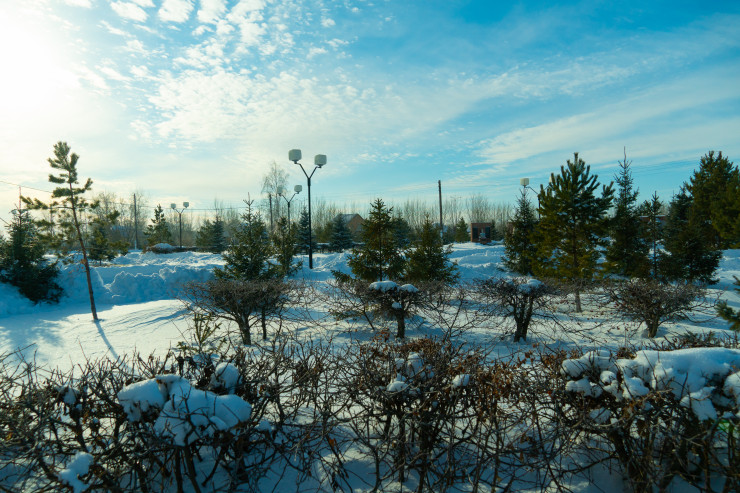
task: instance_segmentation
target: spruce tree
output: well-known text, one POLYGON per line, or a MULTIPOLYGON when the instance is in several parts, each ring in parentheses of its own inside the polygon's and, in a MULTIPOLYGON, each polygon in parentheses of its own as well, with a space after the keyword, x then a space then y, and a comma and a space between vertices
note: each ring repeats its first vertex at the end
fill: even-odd
POLYGON ((172 236, 167 223, 162 207, 158 204, 154 211, 154 218, 151 219, 152 224, 149 224, 143 233, 147 239, 148 246, 153 246, 162 243, 170 244, 172 240, 172 236))
POLYGON ((230 279, 244 281, 256 281, 276 278, 277 274, 275 267, 267 261, 273 252, 266 226, 258 213, 252 212, 253 201, 245 201, 247 207, 246 211, 242 216, 243 224, 233 235, 230 248, 222 254, 225 261, 224 267, 215 269, 216 278, 230 279))
POLYGON ((71 151, 70 145, 61 141, 54 145, 54 157, 47 160, 52 169, 59 171, 58 175, 50 174, 48 178, 49 182, 61 185, 53 190, 50 203, 46 204, 34 199, 23 198, 23 200, 31 209, 48 210, 52 207, 60 207, 51 222, 56 225, 61 232, 61 238, 65 241, 79 244, 82 256, 82 261, 85 271, 92 316, 94 320, 98 320, 93 291, 87 250, 81 226, 84 216, 90 209, 96 207, 95 203, 88 202, 84 197, 85 193, 91 191, 93 181, 88 178, 83 186, 79 186, 77 166, 79 156, 71 151))
POLYGON ((609 273, 627 277, 645 277, 649 271, 648 254, 649 246, 635 205, 637 200, 638 190, 633 188, 633 180, 630 168, 631 162, 627 160, 625 152, 624 160, 619 162, 620 170, 614 177, 617 187, 617 192, 615 202, 615 212, 609 228, 610 240, 605 253, 606 261, 604 265, 604 270, 609 273))
POLYGON ((297 237, 297 243, 299 251, 303 253, 308 253, 309 249, 309 241, 311 242, 312 250, 316 251, 317 247, 315 234, 309 230, 309 218, 307 209, 304 208, 299 219, 297 237))
MULTIPOLYGON (((730 323, 730 328, 735 331, 740 331, 740 310, 734 310, 728 306, 726 301, 723 300, 717 303, 717 311, 720 317, 730 323)), ((734 290, 740 293, 740 279, 736 276, 734 276, 734 284, 739 287, 734 290)))
POLYGON ((660 260, 662 256, 659 246, 659 242, 662 238, 662 225, 658 218, 659 218, 664 204, 658 198, 657 192, 654 192, 650 200, 646 200, 638 209, 638 214, 645 218, 645 225, 642 232, 645 240, 649 246, 648 257, 648 262, 650 266, 650 277, 658 280, 660 260))
POLYGON ((12 212, 12 220, 7 226, 9 238, 6 240, 0 236, 0 282, 8 283, 18 288, 21 294, 33 302, 46 301, 57 302, 63 291, 55 280, 58 274, 57 262, 50 262, 45 259, 44 245, 38 233, 38 229, 27 210, 17 209, 12 212))
POLYGON ((295 228, 289 225, 285 217, 281 217, 276 223, 275 230, 272 235, 272 241, 275 253, 278 263, 276 267, 280 276, 285 277, 291 275, 299 267, 293 264, 293 259, 297 252, 296 233, 295 228))
POLYGON ((584 283, 591 281, 597 269, 597 261, 599 257, 598 247, 603 245, 607 224, 606 213, 611 204, 613 193, 612 185, 602 186, 601 195, 597 196, 596 192, 599 187, 598 177, 590 174, 590 168, 575 152, 573 161, 568 160, 565 167, 561 166, 560 175, 551 175, 551 181, 546 190, 542 185, 538 196, 541 214, 538 230, 538 260, 534 266, 534 273, 539 276, 558 278, 572 282, 575 293, 576 311, 581 312, 580 292, 584 283))
POLYGON ((686 192, 692 197, 692 213, 695 222, 712 225, 704 231, 709 234, 715 248, 727 248, 740 242, 740 204, 738 204, 738 193, 740 189, 740 171, 720 151, 716 156, 713 150, 701 158, 699 170, 694 172, 686 186, 686 192))
POLYGON ((459 221, 455 225, 454 241, 459 243, 466 242, 470 241, 470 234, 468 230, 468 226, 464 218, 460 217, 459 221))
POLYGON ((459 276, 456 265, 449 261, 449 257, 452 252, 451 246, 445 248, 439 233, 439 229, 435 227, 428 216, 426 216, 417 243, 414 248, 409 249, 406 254, 407 262, 405 280, 411 284, 418 283, 440 282, 447 285, 455 282, 459 276))
POLYGON ((711 284, 717 282, 713 277, 714 273, 718 267, 721 252, 716 245, 716 236, 712 235, 714 231, 706 217, 703 213, 694 211, 692 197, 687 193, 687 189, 682 187, 681 191, 671 202, 664 231, 664 246, 665 254, 661 261, 661 274, 670 281, 681 280, 711 284))
POLYGON ((196 236, 196 246, 202 250, 214 253, 222 253, 226 248, 224 221, 217 215, 214 221, 205 220, 199 229, 196 236))
POLYGON ((352 248, 354 244, 351 233, 341 214, 338 214, 331 223, 331 235, 329 245, 329 249, 334 252, 340 252, 352 248))
POLYGON ((410 225, 400 214, 395 214, 392 219, 393 234, 394 234, 397 245, 401 248, 405 248, 410 245, 412 232, 410 225))
POLYGON ((522 190, 519 198, 517 202, 517 206, 514 217, 512 221, 511 228, 504 238, 504 243, 505 255, 503 260, 505 267, 514 272, 524 275, 531 275, 533 272, 533 264, 536 258, 536 254, 537 246, 534 240, 534 236, 536 225, 535 213, 532 205, 527 198, 525 190, 522 190))
POLYGON ((402 277, 405 264, 401 251, 396 239, 392 216, 392 207, 388 209, 381 199, 376 199, 364 224, 362 234, 363 246, 353 252, 348 260, 348 264, 355 276, 363 281, 370 282, 398 279, 402 277))

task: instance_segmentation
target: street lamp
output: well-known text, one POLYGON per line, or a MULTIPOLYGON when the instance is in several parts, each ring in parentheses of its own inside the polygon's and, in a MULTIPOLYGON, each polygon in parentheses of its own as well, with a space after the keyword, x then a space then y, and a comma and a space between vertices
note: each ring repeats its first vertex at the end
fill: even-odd
POLYGON ((179 211, 175 203, 170 204, 171 209, 178 213, 179 217, 179 248, 182 249, 182 214, 185 209, 189 207, 189 202, 183 202, 183 208, 179 211))
POLYGON ((320 154, 316 155, 314 159, 314 168, 310 174, 308 174, 301 163, 299 163, 302 157, 301 149, 293 149, 289 151, 289 160, 300 166, 307 179, 308 191, 308 205, 309 227, 309 269, 313 268, 312 256, 313 252, 312 245, 312 235, 311 212, 311 178, 317 169, 323 167, 327 162, 326 155, 320 154))
POLYGON ((533 188, 529 186, 529 182, 530 182, 529 178, 521 178, 520 180, 520 184, 525 190, 525 196, 526 194, 526 189, 532 190, 535 194, 537 198, 538 202, 538 207, 537 211, 538 215, 538 221, 540 218, 540 201, 538 193, 533 188))
POLYGON ((282 186, 278 187, 277 191, 278 195, 282 197, 287 202, 288 212, 287 217, 289 229, 290 227, 290 209, 291 203, 293 199, 296 195, 302 191, 302 185, 294 185, 294 193, 289 200, 286 196, 286 188, 282 186))

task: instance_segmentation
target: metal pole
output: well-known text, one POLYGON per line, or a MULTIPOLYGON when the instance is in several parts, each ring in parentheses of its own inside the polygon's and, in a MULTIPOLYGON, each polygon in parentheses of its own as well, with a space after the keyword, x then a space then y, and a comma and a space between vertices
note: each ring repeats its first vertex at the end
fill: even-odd
POLYGON ((312 223, 311 200, 311 176, 307 176, 308 194, 308 203, 309 225, 309 268, 313 270, 313 264, 312 233, 312 223))
POLYGON ((137 210, 137 206, 136 195, 134 192, 133 196, 134 214, 134 249, 138 249, 138 229, 137 210))
POLYGON ((439 200, 439 206, 440 228, 440 237, 443 243, 444 243, 443 225, 443 216, 442 201, 441 184, 441 180, 438 180, 439 200))
POLYGON ((182 249, 182 212, 179 212, 179 248, 182 249))

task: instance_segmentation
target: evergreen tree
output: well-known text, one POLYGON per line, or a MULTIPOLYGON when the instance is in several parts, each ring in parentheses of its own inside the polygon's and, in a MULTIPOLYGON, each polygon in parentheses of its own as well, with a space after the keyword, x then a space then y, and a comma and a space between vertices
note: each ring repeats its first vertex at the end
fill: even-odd
POLYGON ((91 227, 92 231, 89 241, 89 259, 96 261, 111 260, 120 254, 126 254, 128 250, 128 244, 124 241, 113 241, 110 239, 112 226, 116 223, 120 213, 117 211, 113 211, 108 214, 101 215, 93 219, 91 227))
POLYGON ((452 252, 451 246, 444 247, 438 229, 432 223, 428 215, 426 216, 416 246, 407 251, 406 281, 413 284, 417 283, 440 282, 446 284, 453 284, 458 278, 457 265, 450 262, 449 257, 452 252))
POLYGON ((309 229, 309 218, 307 209, 303 209, 301 213, 298 225, 297 240, 298 250, 303 253, 308 253, 309 249, 309 241, 311 241, 311 246, 314 251, 317 249, 316 238, 309 229))
POLYGON ((393 215, 392 222, 393 232, 397 245, 401 248, 407 248, 410 244, 410 239, 412 232, 409 223, 399 214, 393 215))
POLYGON ((339 252, 352 248, 354 243, 349 229, 341 214, 338 214, 331 224, 331 235, 329 245, 330 251, 339 252))
POLYGON ((686 190, 692 198, 692 214, 696 223, 705 223, 711 225, 705 232, 710 235, 714 248, 725 248, 740 243, 740 205, 738 201, 738 191, 740 191, 740 173, 737 167, 719 152, 716 156, 714 150, 710 152, 701 158, 699 170, 694 172, 686 186, 686 190))
POLYGON ((534 273, 539 276, 559 278, 573 283, 575 292, 576 311, 581 312, 580 293, 583 283, 591 281, 597 269, 598 252, 597 247, 603 245, 607 222, 606 213, 611 204, 613 193, 612 185, 603 186, 600 197, 595 194, 599 186, 597 175, 590 176, 590 167, 574 153, 574 161, 567 160, 567 167, 562 167, 559 175, 552 175, 550 184, 546 190, 542 185, 539 196, 541 216, 538 228, 538 260, 534 266, 534 273))
POLYGON ((272 240, 278 263, 277 267, 280 275, 284 277, 291 275, 299 267, 293 264, 293 259, 297 252, 296 233, 295 227, 290 226, 285 217, 281 217, 276 224, 275 230, 272 236, 272 240))
POLYGON ((148 225, 147 226, 143 233, 147 239, 148 246, 153 246, 162 243, 170 244, 172 240, 172 238, 162 207, 158 204, 154 211, 154 218, 150 220, 153 223, 148 225))
POLYGON ((6 241, 0 236, 0 282, 8 283, 17 287, 22 294, 34 303, 41 301, 57 301, 61 295, 62 290, 55 280, 58 274, 58 269, 55 262, 48 262, 44 256, 44 246, 39 236, 37 228, 28 211, 22 210, 14 210, 12 220, 7 226, 9 237, 6 241))
POLYGON ((224 221, 217 215, 214 221, 206 220, 204 222, 199 229, 196 236, 196 246, 200 249, 214 253, 222 253, 226 248, 224 221))
POLYGON ((234 233, 230 248, 222 254, 225 261, 224 267, 215 269, 216 278, 246 281, 252 281, 272 279, 278 276, 275 267, 267 261, 274 252, 267 232, 267 228, 260 215, 252 211, 253 201, 245 201, 248 210, 242 215, 243 225, 234 233))
POLYGON ((714 231, 703 213, 696 213, 693 209, 693 200, 684 187, 680 192, 671 202, 664 231, 664 248, 666 253, 662 259, 660 269, 663 276, 670 280, 680 280, 695 281, 710 284, 717 281, 711 278, 718 267, 721 252, 716 246, 714 231))
POLYGON ((98 320, 93 291, 87 251, 81 227, 81 223, 86 212, 97 205, 89 202, 84 197, 85 193, 90 191, 92 187, 92 180, 88 178, 83 186, 79 187, 77 164, 79 156, 71 151, 70 145, 61 141, 54 145, 54 158, 49 158, 48 161, 51 168, 59 171, 58 175, 50 174, 48 178, 49 182, 61 185, 53 190, 50 203, 46 204, 34 199, 23 198, 23 200, 31 209, 48 210, 52 207, 61 207, 61 211, 52 219, 61 231, 61 238, 65 241, 79 244, 82 255, 82 263, 85 270, 92 315, 94 320, 98 320), (60 199, 58 203, 55 199, 60 199))
POLYGON ((455 224, 455 232, 454 241, 459 243, 462 242, 466 242, 470 241, 470 234, 468 230, 468 226, 464 218, 460 217, 459 221, 455 224))
MULTIPOLYGON (((730 323, 730 328, 735 331, 740 331, 740 310, 734 310, 728 306, 726 301, 723 300, 717 303, 717 311, 719 316, 730 323)), ((740 292, 740 279, 736 276, 734 276, 734 284, 739 287, 734 290, 740 292)))
POLYGON ((395 235, 392 216, 392 208, 387 208, 382 199, 377 199, 372 205, 368 218, 365 222, 361 237, 365 244, 359 249, 354 251, 348 260, 348 264, 355 276, 364 281, 369 282, 398 279, 402 277, 405 263, 395 235))
POLYGON ((654 193, 650 200, 647 200, 639 207, 638 214, 645 218, 645 225, 643 229, 644 238, 648 244, 649 248, 648 257, 648 262, 650 266, 650 276, 654 279, 658 279, 659 275, 659 266, 662 255, 659 248, 659 242, 662 238, 662 225, 658 218, 660 216, 663 206, 662 202, 658 198, 657 192, 654 193))
POLYGON ((648 254, 649 246, 635 205, 637 200, 638 190, 633 189, 633 180, 630 168, 631 162, 627 160, 625 152, 624 160, 620 162, 620 170, 615 176, 617 191, 615 203, 615 213, 609 228, 610 240, 605 253, 606 261, 604 265, 604 270, 609 273, 627 277, 645 277, 649 271, 648 254))
POLYGON ((533 263, 536 258, 536 253, 537 247, 534 241, 534 235, 536 226, 536 222, 534 210, 526 195, 526 191, 522 189, 520 197, 517 202, 517 206, 512 223, 512 228, 504 238, 504 243, 505 255, 503 260, 505 267, 514 272, 524 275, 531 275, 533 271, 533 263))

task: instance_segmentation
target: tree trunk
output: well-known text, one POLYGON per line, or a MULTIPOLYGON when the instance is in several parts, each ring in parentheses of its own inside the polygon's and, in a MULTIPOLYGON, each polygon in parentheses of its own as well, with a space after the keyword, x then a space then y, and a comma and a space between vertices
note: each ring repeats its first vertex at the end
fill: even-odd
POLYGON ((397 329, 397 333, 396 338, 400 338, 401 339, 405 338, 405 318, 404 314, 402 310, 399 310, 399 312, 396 316, 398 328, 397 329))
POLYGON ((70 183, 71 198, 70 202, 76 231, 83 255, 83 264, 85 269, 92 315, 94 321, 98 321, 98 319, 92 286, 90 270, 86 251, 77 216, 75 202, 75 198, 72 187, 72 184, 70 183))
POLYGON ((263 340, 267 340, 266 315, 266 308, 262 308, 261 313, 261 322, 263 334, 263 340))

